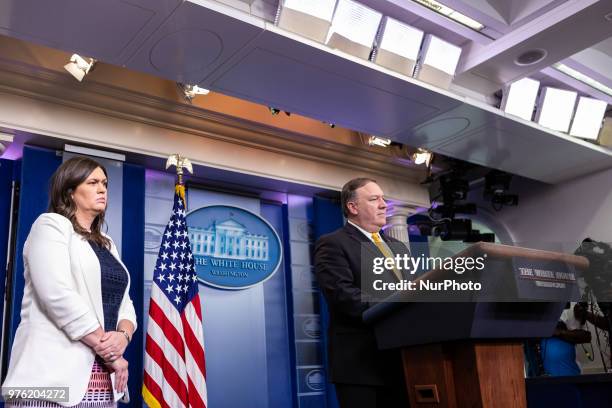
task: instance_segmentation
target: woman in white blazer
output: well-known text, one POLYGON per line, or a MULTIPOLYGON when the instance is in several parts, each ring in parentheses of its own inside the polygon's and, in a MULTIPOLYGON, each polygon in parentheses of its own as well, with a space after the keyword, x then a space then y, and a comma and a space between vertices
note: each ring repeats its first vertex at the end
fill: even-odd
POLYGON ((14 339, 7 377, 1 388, 7 407, 53 407, 66 406, 89 407, 116 407, 111 378, 111 372, 114 377, 114 389, 118 394, 126 389, 128 376, 128 364, 123 354, 136 328, 135 310, 129 296, 129 276, 111 239, 101 231, 107 202, 107 177, 105 168, 91 158, 77 157, 64 162, 54 174, 51 180, 49 212, 41 215, 34 223, 24 246, 24 271, 25 285, 21 311, 21 320, 14 339), (40 390, 21 393, 19 387, 40 387, 40 390), (48 391, 58 387, 67 387, 67 393, 48 391), (63 400, 53 402, 52 397, 63 400))

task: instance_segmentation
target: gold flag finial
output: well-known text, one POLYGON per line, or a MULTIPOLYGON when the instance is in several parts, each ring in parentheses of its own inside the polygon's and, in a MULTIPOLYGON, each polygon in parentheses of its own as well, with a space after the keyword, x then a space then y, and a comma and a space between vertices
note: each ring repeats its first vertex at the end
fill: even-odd
POLYGON ((183 169, 187 169, 189 173, 193 174, 193 168, 191 163, 189 159, 179 154, 173 154, 168 157, 166 164, 166 170, 172 166, 176 166, 176 171, 178 179, 178 184, 183 186, 183 169))

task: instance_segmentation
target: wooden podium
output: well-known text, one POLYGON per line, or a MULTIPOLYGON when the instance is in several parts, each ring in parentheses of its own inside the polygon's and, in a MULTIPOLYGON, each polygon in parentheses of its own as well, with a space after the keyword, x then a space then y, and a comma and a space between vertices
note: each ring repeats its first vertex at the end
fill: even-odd
MULTIPOLYGON (((523 339, 551 336, 571 292, 577 294, 576 282, 571 279, 572 274, 589 267, 586 258, 567 254, 485 243, 477 243, 454 257, 477 257, 486 254, 487 267, 477 275, 464 273, 460 280, 476 278, 486 286, 502 288, 502 301, 495 301, 499 293, 485 293, 462 295, 459 302, 440 297, 440 301, 418 301, 418 294, 398 293, 387 300, 372 307, 364 313, 364 320, 374 325, 378 346, 382 349, 400 349, 411 408, 526 408, 525 377, 523 339)), ((458 276, 452 271, 432 270, 420 276, 417 280, 443 280, 458 276)))

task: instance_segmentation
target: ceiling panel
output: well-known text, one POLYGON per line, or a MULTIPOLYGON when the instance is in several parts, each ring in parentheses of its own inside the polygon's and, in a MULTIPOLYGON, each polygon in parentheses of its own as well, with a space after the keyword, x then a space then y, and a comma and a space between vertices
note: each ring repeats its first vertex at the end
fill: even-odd
MULTIPOLYGON (((221 66, 230 58, 263 31, 264 23, 241 12, 241 20, 217 11, 220 6, 210 2, 203 2, 209 7, 202 7, 199 2, 185 1, 143 45, 127 64, 131 68, 158 76, 190 84, 197 84, 221 66)), ((232 12, 226 7, 227 11, 232 12)))
POLYGON ((245 49, 223 70, 216 72, 204 81, 202 85, 220 92, 311 117, 368 133, 389 137, 456 105, 461 102, 449 98, 410 82, 395 79, 385 74, 368 62, 345 58, 338 53, 302 42, 297 42, 281 34, 272 27, 266 31, 245 49))
POLYGON ((543 131, 535 125, 527 124, 500 115, 494 122, 437 146, 434 150, 439 153, 489 167, 549 183, 555 183, 584 175, 601 170, 612 168, 612 151, 575 140, 569 136, 543 131))
POLYGON ((393 139, 412 146, 417 146, 432 149, 458 137, 481 128, 498 120, 500 115, 496 112, 497 110, 485 105, 479 106, 464 102, 449 110, 436 116, 432 119, 411 129, 408 129, 401 133, 394 135, 393 139))
POLYGON ((64 0, 58 1, 22 0, 0 2, 0 33, 13 37, 64 50, 70 52, 76 52, 108 62, 120 64, 139 44, 141 39, 151 34, 178 4, 180 0, 107 0, 103 1, 89 0, 64 0))

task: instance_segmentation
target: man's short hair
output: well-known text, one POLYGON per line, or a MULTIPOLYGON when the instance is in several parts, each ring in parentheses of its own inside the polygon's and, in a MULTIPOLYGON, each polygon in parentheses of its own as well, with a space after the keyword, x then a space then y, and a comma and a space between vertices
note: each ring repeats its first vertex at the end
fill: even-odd
POLYGON ((355 191, 360 188, 369 183, 372 182, 376 183, 376 180, 369 178, 363 177, 355 178, 349 181, 343 186, 341 194, 341 204, 344 217, 348 218, 350 214, 347 207, 348 202, 355 200, 355 191))

